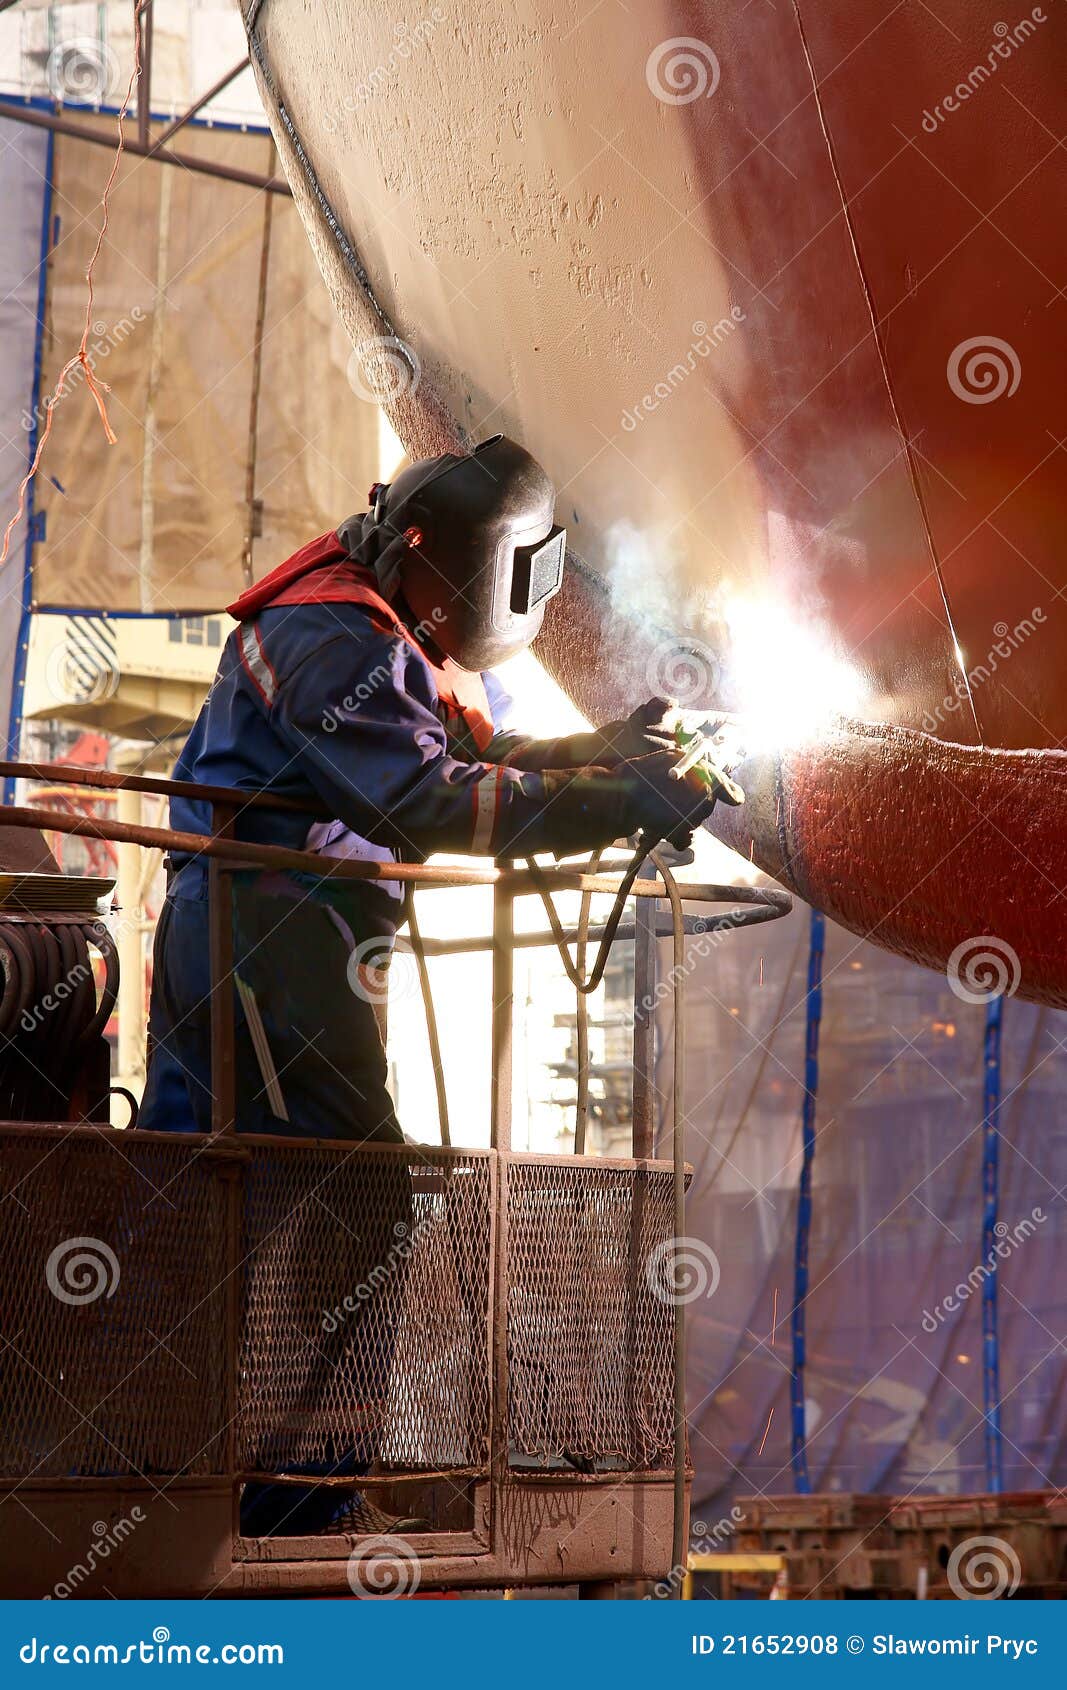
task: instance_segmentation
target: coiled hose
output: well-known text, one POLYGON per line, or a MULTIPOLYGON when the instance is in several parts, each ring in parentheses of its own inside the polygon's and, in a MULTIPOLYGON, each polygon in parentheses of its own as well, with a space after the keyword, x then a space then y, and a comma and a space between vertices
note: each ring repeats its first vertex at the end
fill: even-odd
POLYGON ((118 993, 118 958, 114 941, 101 920, 40 920, 0 916, 0 1117, 11 1120, 51 1121, 71 1119, 77 1112, 73 1103, 85 1065, 113 1010, 118 993), (104 961, 104 978, 98 991, 91 954, 95 950, 104 961))

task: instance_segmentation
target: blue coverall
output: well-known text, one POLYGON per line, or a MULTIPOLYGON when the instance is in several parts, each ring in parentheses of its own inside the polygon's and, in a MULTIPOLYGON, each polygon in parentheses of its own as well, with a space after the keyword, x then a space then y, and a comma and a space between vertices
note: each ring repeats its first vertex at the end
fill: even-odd
MULTIPOLYGON (((174 770, 174 777, 308 802, 307 813, 245 808, 234 825, 238 839, 368 858, 420 860, 433 851, 526 854, 554 843, 543 774, 500 766, 530 741, 501 730, 482 752, 445 731, 430 667, 407 641, 377 630, 361 606, 331 603, 267 608, 255 621, 252 666, 242 645, 254 625, 245 623, 228 638, 213 686, 174 770)), ((385 1061, 370 1005, 347 985, 349 968, 387 956, 403 911, 399 883, 345 884, 292 874, 235 874, 235 973, 255 998, 289 1118, 281 1121, 272 1108, 240 999, 236 1006, 238 1127, 247 1131, 394 1140, 401 1137, 385 1087, 385 1061)), ((138 1124, 156 1130, 209 1131, 211 1110, 206 860, 177 855, 156 938, 149 1074, 138 1124)), ((177 798, 171 802, 171 825, 178 830, 209 832, 209 806, 177 798)), ((491 676, 485 678, 495 725, 500 725, 509 701, 491 676)))

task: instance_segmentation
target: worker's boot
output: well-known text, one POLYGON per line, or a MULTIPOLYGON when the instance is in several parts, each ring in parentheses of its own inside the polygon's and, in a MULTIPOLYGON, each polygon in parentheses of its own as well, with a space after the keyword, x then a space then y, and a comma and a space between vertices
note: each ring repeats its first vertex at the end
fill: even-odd
POLYGON ((416 1516, 392 1516, 376 1506, 362 1493, 355 1493, 347 1498, 326 1529, 327 1535, 410 1535, 432 1531, 431 1522, 416 1516))

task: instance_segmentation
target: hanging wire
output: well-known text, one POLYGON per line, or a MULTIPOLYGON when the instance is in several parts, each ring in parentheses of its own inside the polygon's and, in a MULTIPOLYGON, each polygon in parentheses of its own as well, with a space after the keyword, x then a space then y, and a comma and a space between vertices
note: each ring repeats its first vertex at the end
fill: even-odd
POLYGON ((0 552, 0 565, 7 561, 12 534, 24 511, 28 488, 35 477, 52 429, 55 408, 63 394, 68 376, 79 365, 83 368, 86 385, 95 403, 109 445, 115 444, 117 439, 109 420, 104 394, 110 391, 108 384, 95 376, 88 352, 88 342, 92 325, 94 298, 94 273, 108 230, 111 192, 116 179, 125 145, 123 124, 142 70, 141 55, 141 18, 151 0, 136 0, 134 18, 134 64, 122 103, 117 116, 117 144, 111 168, 99 204, 101 223, 85 275, 87 286, 86 310, 81 340, 77 350, 61 369, 54 388, 44 405, 45 419, 31 463, 19 486, 15 511, 6 527, 0 552))

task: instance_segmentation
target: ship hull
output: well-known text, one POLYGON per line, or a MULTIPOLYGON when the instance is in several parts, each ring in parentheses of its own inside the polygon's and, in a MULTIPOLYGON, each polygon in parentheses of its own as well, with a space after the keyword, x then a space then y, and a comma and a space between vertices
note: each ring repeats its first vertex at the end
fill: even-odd
POLYGON ((724 820, 725 838, 848 927, 932 966, 946 968, 962 940, 992 934, 1018 958, 1020 993, 1058 1004, 1067 992, 1067 934, 1055 856, 1067 831, 1060 745, 1067 737, 1062 394, 1067 230, 1047 209, 1063 197, 1066 23, 1056 8, 1004 23, 989 0, 954 0, 933 12, 862 3, 704 9, 671 0, 625 13, 610 2, 583 17, 542 0, 474 0, 457 13, 436 5, 418 20, 391 2, 265 0, 254 20, 253 48, 264 101, 308 234, 354 348, 354 381, 381 390, 406 448, 422 455, 502 428, 525 441, 555 477, 575 563, 537 651, 584 710, 601 721, 655 691, 746 710, 753 678, 734 672, 734 609, 797 628, 794 666, 776 651, 765 686, 781 694, 781 744, 762 744, 744 810, 724 820), (851 678, 847 697, 827 686, 825 730, 792 743, 789 704, 839 671, 851 678))

